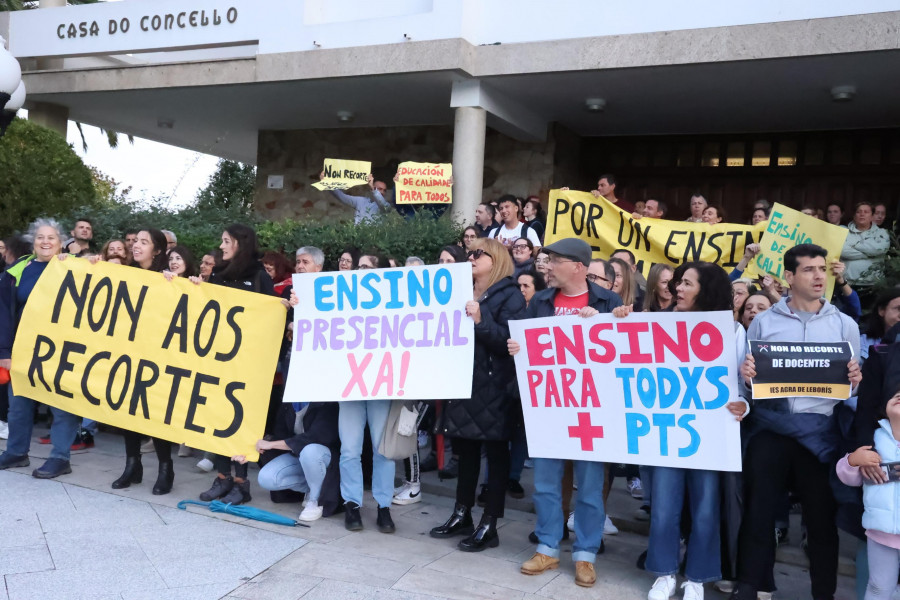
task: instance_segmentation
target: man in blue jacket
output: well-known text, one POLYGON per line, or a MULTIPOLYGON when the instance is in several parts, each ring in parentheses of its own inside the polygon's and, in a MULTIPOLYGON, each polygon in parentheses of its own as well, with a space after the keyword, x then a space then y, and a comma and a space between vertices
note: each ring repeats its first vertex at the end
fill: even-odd
MULTIPOLYGON (((753 600, 772 577, 775 554, 774 524, 776 507, 790 484, 800 497, 807 526, 812 596, 816 599, 832 599, 835 593, 838 562, 838 536, 835 520, 836 504, 828 479, 839 447, 832 416, 837 399, 814 397, 788 397, 756 401, 744 433, 746 447, 743 466, 744 488, 744 512, 738 547, 738 585, 730 598, 734 600, 753 600)), ((826 250, 813 244, 801 244, 789 250, 784 257, 784 276, 790 288, 790 295, 754 318, 747 335, 748 340, 769 340, 775 342, 849 342, 854 356, 859 356, 859 332, 856 323, 823 298, 827 279, 826 250)), ((853 358, 848 364, 848 377, 853 395, 862 378, 858 362, 853 358)), ((756 375, 754 359, 749 354, 740 368, 744 381, 748 382, 756 375)))
MULTIPOLYGON (((592 257, 591 247, 582 240, 570 238, 558 241, 542 249, 551 256, 547 276, 549 288, 534 295, 526 311, 526 318, 537 318, 558 315, 577 315, 587 318, 602 313, 607 313, 622 303, 618 295, 586 280, 592 257)), ((574 471, 578 486, 575 513, 575 540, 572 557, 575 562, 575 581, 579 586, 590 587, 595 583, 594 561, 601 546, 605 513, 602 495, 604 482, 604 464, 600 462, 574 460, 574 471)), ((534 575, 559 567, 559 546, 565 520, 562 510, 562 480, 565 460, 534 457, 534 502, 537 518, 535 533, 539 541, 535 554, 521 566, 521 573, 534 575)), ((510 354, 517 354, 520 346, 515 340, 509 340, 510 354)))

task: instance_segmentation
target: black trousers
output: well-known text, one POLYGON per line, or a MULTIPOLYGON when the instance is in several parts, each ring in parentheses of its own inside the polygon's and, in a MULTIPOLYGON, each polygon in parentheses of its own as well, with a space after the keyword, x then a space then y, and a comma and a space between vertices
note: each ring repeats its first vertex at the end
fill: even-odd
MULTIPOLYGON (((141 445, 142 434, 125 430, 123 433, 125 443, 126 457, 140 457, 141 453, 140 449, 141 445)), ((171 454, 172 443, 168 441, 156 438, 152 438, 159 463, 172 461, 171 454)))
POLYGON ((831 465, 822 463, 795 439, 766 431, 755 435, 749 442, 743 463, 744 511, 738 542, 738 581, 757 590, 765 590, 771 579, 774 567, 775 549, 774 529, 776 512, 789 483, 799 496, 807 526, 812 597, 816 599, 832 599, 836 589, 838 560, 838 534, 835 521, 836 505, 829 482, 831 465))
POLYGON ((503 517, 509 476, 510 463, 509 440, 487 441, 453 438, 453 450, 459 456, 459 471, 457 485, 456 501, 470 508, 475 505, 477 485, 479 481, 482 447, 486 453, 488 469, 487 500, 484 512, 485 516, 503 517))
POLYGON ((235 478, 236 477, 246 480, 248 473, 249 463, 245 463, 243 464, 232 461, 230 457, 219 455, 215 455, 213 461, 218 473, 227 477, 231 475, 233 466, 235 478))

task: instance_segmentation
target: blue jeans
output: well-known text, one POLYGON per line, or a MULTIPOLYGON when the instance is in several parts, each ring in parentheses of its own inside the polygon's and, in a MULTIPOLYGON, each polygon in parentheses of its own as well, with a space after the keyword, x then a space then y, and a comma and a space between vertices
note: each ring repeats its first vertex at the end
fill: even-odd
POLYGON ((97 435, 98 431, 98 425, 97 421, 92 420, 85 418, 82 422, 81 429, 86 431, 92 435, 97 435))
POLYGON ((258 477, 258 486, 268 490, 280 490, 291 489, 305 494, 308 501, 318 502, 328 466, 331 460, 331 450, 325 446, 318 444, 309 444, 302 449, 298 458, 290 453, 280 455, 265 465, 260 471, 258 477))
POLYGON ((659 576, 676 574, 679 569, 680 525, 686 487, 689 497, 692 526, 687 548, 685 575, 690 582, 704 583, 721 579, 720 514, 719 472, 665 467, 654 467, 653 478, 654 494, 658 501, 652 506, 650 533, 646 563, 646 569, 659 576))
MULTIPOLYGON (((603 526, 606 517, 602 497, 604 481, 604 463, 574 460, 573 464, 575 477, 578 485, 575 507, 575 538, 572 557, 573 561, 594 562, 602 540, 603 526)), ((562 480, 565 460, 559 459, 534 458, 534 480, 535 490, 533 499, 537 516, 535 533, 539 540, 537 552, 556 558, 560 557, 559 545, 565 523, 565 517, 562 511, 562 480)))
MULTIPOLYGON (((13 456, 26 456, 29 452, 34 422, 35 401, 24 397, 14 395, 11 384, 9 390, 9 437, 5 454, 13 456)), ((50 457, 68 461, 70 457, 70 448, 81 425, 82 418, 54 407, 50 407, 53 418, 50 433, 52 447, 50 457)))
POLYGON ((653 482, 653 473, 654 467, 650 466, 645 466, 639 466, 639 470, 643 491, 643 496, 642 505, 647 506, 651 506, 653 482))
POLYGON ((393 496, 393 488, 395 472, 395 462, 378 453, 377 449, 381 440, 391 404, 391 400, 366 400, 364 401, 344 401, 340 403, 339 420, 339 435, 341 442, 340 462, 341 494, 345 502, 353 502, 362 507, 363 491, 363 478, 361 460, 362 448, 366 423, 369 425, 373 454, 372 493, 379 507, 383 508, 390 507, 393 496))

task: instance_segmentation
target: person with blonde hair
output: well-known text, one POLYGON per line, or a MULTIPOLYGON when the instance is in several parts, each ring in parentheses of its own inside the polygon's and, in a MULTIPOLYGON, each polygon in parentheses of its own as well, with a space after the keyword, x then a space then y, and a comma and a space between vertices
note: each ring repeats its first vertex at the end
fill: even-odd
POLYGON ((459 457, 456 503, 453 512, 445 523, 431 530, 430 535, 436 538, 447 538, 462 535, 467 536, 457 544, 460 550, 474 552, 498 546, 497 519, 503 517, 510 466, 509 444, 517 419, 521 418, 517 398, 508 383, 515 380, 515 365, 506 348, 509 337, 508 321, 522 318, 527 305, 512 276, 514 269, 512 260, 506 247, 493 239, 480 238, 471 242, 468 255, 473 277, 473 300, 466 303, 466 313, 474 322, 475 335, 472 398, 446 401, 443 408, 439 430, 445 436, 452 438, 453 449, 459 457), (487 456, 488 476, 486 505, 480 523, 475 527, 471 512, 475 502, 483 448, 487 456))

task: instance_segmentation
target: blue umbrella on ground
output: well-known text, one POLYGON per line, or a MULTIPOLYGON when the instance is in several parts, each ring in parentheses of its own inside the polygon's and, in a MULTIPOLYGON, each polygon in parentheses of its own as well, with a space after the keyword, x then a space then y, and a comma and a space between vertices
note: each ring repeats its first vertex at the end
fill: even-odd
POLYGON ((278 514, 253 507, 244 505, 234 505, 216 500, 209 502, 204 502, 189 500, 183 500, 178 503, 177 507, 182 510, 186 510, 187 505, 192 504, 209 508, 213 512, 219 512, 264 522, 288 526, 295 526, 310 527, 309 525, 278 514))

